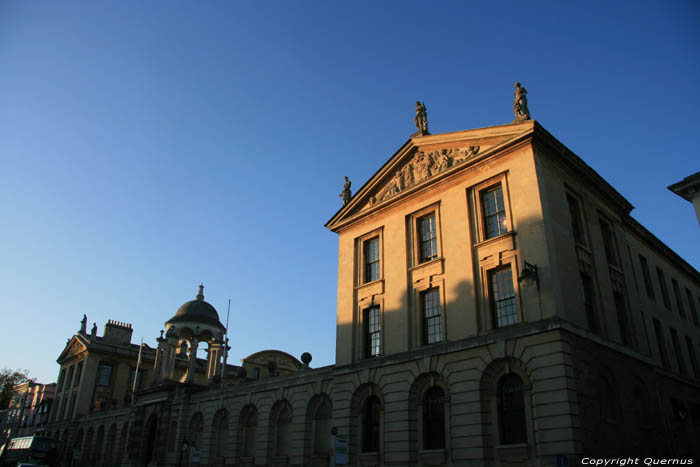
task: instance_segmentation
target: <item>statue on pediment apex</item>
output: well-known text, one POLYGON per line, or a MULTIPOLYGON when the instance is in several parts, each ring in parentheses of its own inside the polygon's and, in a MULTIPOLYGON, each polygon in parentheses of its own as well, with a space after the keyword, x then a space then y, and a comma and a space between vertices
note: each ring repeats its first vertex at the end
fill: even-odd
POLYGON ((515 82, 515 94, 513 107, 515 116, 515 122, 520 122, 532 119, 531 118, 526 97, 527 93, 526 89, 519 82, 515 82))
POLYGON ((345 183, 342 191, 339 196, 342 198, 343 202, 343 206, 345 206, 350 200, 352 196, 351 191, 351 183, 347 176, 344 177, 345 183))
POLYGON ((414 122, 418 130, 417 134, 420 135, 428 134, 427 110, 425 106, 424 102, 416 101, 416 114, 414 118, 414 122))

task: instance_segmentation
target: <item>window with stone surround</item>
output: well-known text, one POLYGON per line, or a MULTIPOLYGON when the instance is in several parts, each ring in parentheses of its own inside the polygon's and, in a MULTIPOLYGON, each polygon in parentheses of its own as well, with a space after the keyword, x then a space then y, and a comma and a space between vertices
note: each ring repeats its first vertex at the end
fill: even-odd
POLYGON ((442 333, 442 317, 440 295, 440 288, 434 287, 420 293, 423 328, 423 344, 431 344, 439 342, 443 340, 442 333))
POLYGON ((508 373, 501 378, 498 388, 498 413, 500 440, 501 444, 508 444, 527 443, 526 412, 525 408, 524 387, 522 379, 516 373, 508 373))
POLYGON ((576 243, 585 246, 588 244, 585 228, 585 224, 580 199, 575 195, 568 192, 566 196, 569 210, 571 226, 573 237, 576 243))
POLYGON ((445 439, 445 394, 442 388, 438 386, 433 386, 425 392, 423 400, 423 449, 444 449, 446 444, 445 439))
POLYGON ((481 191, 480 196, 482 208, 484 231, 484 238, 487 239, 501 235, 508 232, 508 225, 502 185, 500 183, 481 191))
POLYGON ((639 259, 645 286, 646 292, 649 299, 655 300, 655 296, 653 286, 651 281, 648 263, 646 258, 640 254, 639 259))
POLYGON ((363 310, 364 342, 364 349, 365 347, 364 357, 369 358, 379 356, 381 352, 381 311, 380 306, 376 305, 363 310))
POLYGON ((374 281, 380 279, 380 266, 379 237, 377 236, 363 242, 364 262, 364 281, 365 283, 374 281))
POLYGON ((582 272, 581 272, 580 276, 583 301, 586 319, 589 330, 595 333, 599 333, 599 325, 595 302, 595 298, 593 280, 591 276, 582 272))
POLYGON ((669 363, 662 329, 661 325, 659 321, 653 318, 653 323, 655 335, 656 340, 659 353, 662 364, 665 368, 669 368, 669 363))
POLYGON ((417 229, 419 237, 419 262, 422 263, 438 258, 437 239, 436 217, 434 212, 417 220, 417 229))
POLYGON ((678 309, 679 314, 681 318, 686 319, 685 309, 683 304, 682 297, 679 286, 678 282, 672 278, 672 286, 678 309))
POLYGON ((670 332, 672 344, 678 367, 680 373, 686 376, 686 368, 684 359, 682 353, 679 340, 678 335, 675 329, 669 328, 670 332))
POLYGON ((362 452, 379 452, 380 436, 380 428, 381 400, 375 395, 370 395, 364 402, 362 410, 362 452))
POLYGON ((109 386, 110 384, 113 365, 108 363, 101 363, 99 366, 97 386, 109 386))
POLYGON ((473 209, 472 222, 474 226, 474 242, 479 243, 507 234, 513 230, 508 195, 506 174, 504 173, 484 181, 470 188, 469 192, 471 198, 470 202, 473 209))
POLYGON ((662 296, 665 307, 670 310, 671 308, 671 304, 664 273, 661 269, 657 267, 656 270, 660 288, 662 293, 662 296))
POLYGON ((685 289, 690 309, 690 312, 693 323, 697 326, 699 326, 700 324, 698 320, 697 310, 695 305, 691 291, 687 288, 685 289))
POLYGON ((520 321, 516 304, 513 282, 513 276, 510 263, 497 269, 492 270, 488 272, 489 299, 490 299, 493 326, 497 328, 507 326, 518 323, 520 321))
POLYGON ((610 223, 602 217, 599 222, 603 239, 604 248, 608 264, 619 268, 618 252, 613 229, 610 223))
POLYGON ((696 379, 700 379, 700 369, 692 340, 690 337, 686 336, 686 343, 688 351, 689 356, 693 370, 693 374, 696 379))

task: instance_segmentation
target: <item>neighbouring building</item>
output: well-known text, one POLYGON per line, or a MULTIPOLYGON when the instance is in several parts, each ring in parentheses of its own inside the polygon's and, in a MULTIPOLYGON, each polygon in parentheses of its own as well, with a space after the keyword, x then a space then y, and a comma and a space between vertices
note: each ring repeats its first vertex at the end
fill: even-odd
POLYGON ((671 185, 668 188, 669 190, 693 204, 698 222, 700 225, 700 172, 698 172, 685 178, 681 181, 671 185))
POLYGON ((240 367, 221 363, 227 344, 216 310, 204 301, 203 290, 169 319, 155 349, 143 348, 141 387, 131 396, 138 346, 130 343, 130 326, 110 322, 102 337, 85 333, 85 324, 59 357, 60 375, 49 434, 65 441, 64 462, 88 466, 147 465, 276 466, 330 466, 331 429, 347 443, 350 466, 554 466, 566 458, 571 466, 583 457, 699 457, 700 421, 700 274, 629 215, 634 207, 590 167, 530 117, 526 104, 516 101, 516 123, 444 134, 428 134, 425 107, 417 109, 418 132, 409 138, 352 197, 346 182, 343 206, 325 225, 339 237, 336 364, 310 369, 310 354, 298 359, 278 351, 263 351, 244 359, 240 367), (196 359, 198 345, 208 346, 208 360, 196 359))
POLYGON ((0 419, 0 445, 4 440, 14 437, 30 436, 36 433, 42 433, 46 425, 55 395, 56 383, 44 384, 28 381, 17 385, 14 389, 8 408, 0 419))

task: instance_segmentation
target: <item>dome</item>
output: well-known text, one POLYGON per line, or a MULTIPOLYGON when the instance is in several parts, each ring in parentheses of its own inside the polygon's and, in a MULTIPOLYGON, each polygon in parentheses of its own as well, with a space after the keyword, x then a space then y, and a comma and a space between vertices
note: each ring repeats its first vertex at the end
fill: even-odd
POLYGON ((195 300, 189 301, 182 305, 178 310, 173 317, 168 320, 165 324, 166 326, 173 325, 180 323, 184 325, 203 325, 212 326, 219 329, 225 333, 225 328, 219 320, 218 314, 214 307, 204 300, 203 290, 204 286, 200 285, 198 294, 195 300))

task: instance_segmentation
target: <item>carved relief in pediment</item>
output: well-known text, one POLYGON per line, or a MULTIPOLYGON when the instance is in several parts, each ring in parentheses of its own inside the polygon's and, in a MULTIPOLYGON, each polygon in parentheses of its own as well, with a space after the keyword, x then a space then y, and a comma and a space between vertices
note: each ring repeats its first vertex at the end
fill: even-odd
POLYGON ((397 170, 384 187, 379 190, 376 195, 372 196, 369 202, 370 206, 391 198, 404 190, 422 182, 439 173, 449 168, 463 163, 475 157, 480 150, 480 146, 470 146, 465 149, 454 148, 437 150, 428 152, 422 151, 417 152, 409 162, 397 170))

